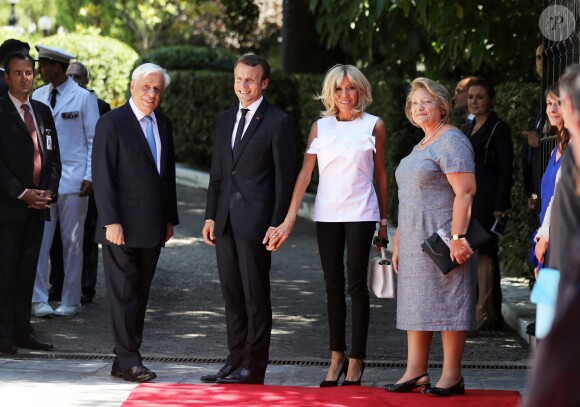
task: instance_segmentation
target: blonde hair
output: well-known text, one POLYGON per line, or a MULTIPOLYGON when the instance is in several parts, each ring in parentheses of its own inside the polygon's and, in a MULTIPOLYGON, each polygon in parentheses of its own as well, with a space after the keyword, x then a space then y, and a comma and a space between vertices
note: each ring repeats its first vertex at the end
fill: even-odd
POLYGON ((420 89, 424 89, 434 97, 438 106, 443 112, 441 119, 441 122, 448 123, 450 119, 450 96, 448 90, 442 85, 437 82, 427 78, 419 77, 412 81, 406 100, 405 110, 405 114, 409 121, 415 126, 419 127, 413 120, 411 112, 411 99, 414 92, 420 89))
POLYGON ((348 77, 351 82, 356 89, 358 94, 357 102, 353 110, 355 119, 363 115, 365 108, 372 103, 372 93, 371 86, 369 82, 359 69, 351 65, 347 65, 337 64, 328 70, 324 79, 321 94, 313 96, 315 100, 321 100, 327 110, 321 112, 321 117, 332 116, 336 116, 340 113, 335 99, 336 91, 336 87, 340 86, 345 76, 348 77))

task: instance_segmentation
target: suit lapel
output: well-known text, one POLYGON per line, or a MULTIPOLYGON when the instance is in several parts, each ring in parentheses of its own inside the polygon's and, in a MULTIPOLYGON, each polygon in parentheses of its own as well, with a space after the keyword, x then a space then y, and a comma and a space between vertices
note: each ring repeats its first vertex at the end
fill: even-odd
POLYGON ((168 134, 167 123, 158 112, 155 112, 156 122, 157 120, 157 126, 159 134, 161 147, 160 164, 160 175, 164 173, 165 167, 167 160, 167 140, 168 134))
POLYGON ((3 108, 12 120, 13 122, 17 124, 20 129, 29 137, 29 133, 27 128, 22 118, 14 105, 8 95, 3 97, 4 104, 3 108))
POLYGON ((250 123, 247 128, 242 137, 239 148, 236 148, 234 158, 234 167, 240 157, 248 143, 255 133, 257 129, 262 122, 269 105, 264 98, 262 102, 253 116, 250 123))
POLYGON ((137 143, 146 151, 145 155, 146 154, 151 164, 157 169, 151 150, 147 142, 146 136, 143 131, 142 127, 134 113, 128 101, 124 106, 126 114, 128 118, 128 123, 131 128, 130 130, 131 134, 135 134, 137 143))

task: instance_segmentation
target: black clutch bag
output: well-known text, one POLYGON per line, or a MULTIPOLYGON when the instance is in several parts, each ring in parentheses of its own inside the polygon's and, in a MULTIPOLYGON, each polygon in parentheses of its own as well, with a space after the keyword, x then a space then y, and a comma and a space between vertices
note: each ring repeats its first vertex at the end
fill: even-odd
MULTIPOLYGON (((457 261, 452 261, 450 257, 451 227, 451 222, 434 233, 421 244, 422 249, 434 262, 445 275, 458 265, 457 261)), ((491 239, 490 235, 486 231, 476 218, 472 217, 466 234, 466 239, 472 249, 476 250, 491 239)))

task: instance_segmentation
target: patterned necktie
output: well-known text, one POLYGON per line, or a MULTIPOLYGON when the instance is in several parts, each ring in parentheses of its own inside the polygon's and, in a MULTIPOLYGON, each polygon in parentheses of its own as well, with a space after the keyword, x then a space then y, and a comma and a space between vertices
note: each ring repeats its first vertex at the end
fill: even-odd
POLYGON ((33 182, 36 187, 40 186, 41 161, 41 157, 38 142, 37 131, 35 126, 34 121, 30 112, 30 107, 26 104, 22 104, 21 107, 24 112, 24 121, 27 128, 31 136, 34 147, 34 155, 33 178, 33 182))
POLYGON ((146 135, 147 141, 155 162, 157 166, 157 150, 155 142, 154 134, 153 129, 153 120, 151 116, 145 116, 146 122, 146 135))
POLYGON ((241 117, 239 121, 235 137, 234 145, 232 151, 233 149, 233 152, 238 148, 243 134, 246 120, 246 114, 248 113, 249 109, 242 108, 241 111, 241 117))
POLYGON ((59 92, 58 91, 56 88, 53 88, 51 94, 50 104, 52 108, 54 108, 56 104, 56 99, 59 92))

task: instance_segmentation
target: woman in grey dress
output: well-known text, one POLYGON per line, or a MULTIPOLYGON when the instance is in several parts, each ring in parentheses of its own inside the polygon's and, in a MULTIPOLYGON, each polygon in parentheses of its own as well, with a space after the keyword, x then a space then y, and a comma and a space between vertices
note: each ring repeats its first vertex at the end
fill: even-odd
POLYGON ((408 348, 407 369, 398 382, 384 387, 389 392, 407 392, 417 389, 429 394, 444 396, 464 393, 464 382, 461 373, 461 363, 467 331, 475 328, 475 303, 476 263, 473 259, 473 252, 465 236, 470 218, 471 206, 476 187, 474 172, 474 156, 470 142, 458 129, 449 124, 450 98, 446 89, 438 83, 424 78, 417 78, 412 83, 406 102, 405 113, 412 124, 422 129, 426 135, 408 156, 402 160, 396 171, 396 178, 399 189, 399 202, 398 227, 394 240, 393 265, 398 274, 397 317, 397 329, 407 330, 408 348), (451 223, 450 257, 460 265, 447 274, 442 273, 428 255, 421 251, 421 243, 434 232, 448 224, 451 223), (427 370, 430 345, 434 331, 441 331, 444 359, 442 374, 436 386, 432 388, 427 370))

